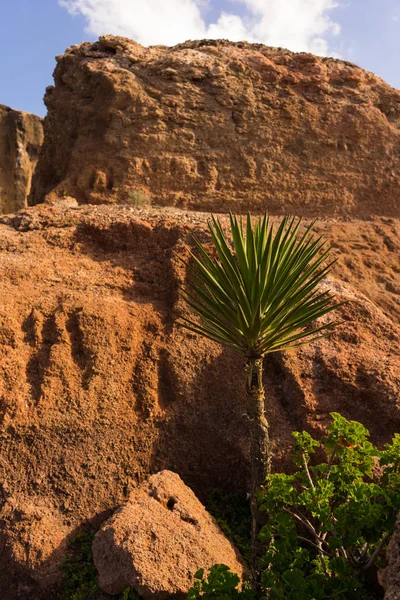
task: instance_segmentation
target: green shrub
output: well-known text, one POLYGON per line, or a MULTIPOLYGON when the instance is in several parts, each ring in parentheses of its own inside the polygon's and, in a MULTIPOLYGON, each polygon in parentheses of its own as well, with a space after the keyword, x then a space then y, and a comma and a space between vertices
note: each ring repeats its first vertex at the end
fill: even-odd
POLYGON ((193 586, 189 591, 188 596, 188 600, 196 600, 200 598, 203 600, 255 600, 254 592, 244 584, 242 589, 238 588, 240 580, 238 576, 230 571, 226 565, 219 564, 213 566, 210 570, 207 577, 204 577, 204 569, 200 569, 194 576, 196 581, 193 586))
MULTIPOLYGON (((380 451, 369 440, 369 432, 360 423, 348 420, 336 413, 331 413, 333 421, 328 428, 328 434, 319 442, 306 432, 294 432, 295 443, 293 458, 297 471, 292 475, 281 473, 270 475, 258 497, 261 508, 266 514, 267 523, 260 532, 260 540, 266 550, 258 565, 261 572, 262 597, 271 600, 326 600, 331 597, 340 600, 370 600, 382 597, 376 586, 376 570, 385 566, 385 550, 395 527, 396 516, 400 509, 400 434, 395 434, 393 441, 380 451), (317 451, 323 462, 312 465, 311 459, 317 451)), ((217 564, 206 579, 202 569, 196 575, 196 581, 188 596, 189 600, 200 598, 226 600, 233 598, 256 598, 245 588, 242 592, 237 589, 238 579, 225 567, 217 564)), ((240 514, 227 498, 218 492, 207 507, 217 519, 225 533, 234 541, 246 538, 240 525, 240 514)))
POLYGON ((127 588, 117 596, 118 600, 140 600, 140 597, 136 591, 132 588, 127 588))
POLYGON ((128 191, 125 199, 124 204, 131 206, 136 208, 147 207, 151 205, 151 198, 149 194, 145 191, 141 189, 133 189, 128 191))
POLYGON ((319 443, 306 432, 295 432, 294 464, 300 469, 292 475, 276 474, 270 476, 260 496, 261 508, 268 513, 268 522, 261 531, 260 538, 268 548, 261 562, 263 588, 268 590, 270 600, 303 600, 332 598, 347 600, 374 597, 365 595, 370 585, 369 576, 384 564, 384 552, 395 525, 396 515, 400 508, 400 435, 396 434, 392 442, 381 452, 369 441, 369 432, 359 422, 349 421, 337 413, 332 413, 333 422, 328 429, 329 433, 319 443), (310 459, 317 449, 324 450, 326 462, 311 466, 310 459))
POLYGON ((245 494, 241 492, 225 493, 220 490, 213 490, 207 500, 205 506, 208 511, 216 520, 221 529, 228 539, 232 541, 246 560, 250 560, 251 550, 251 515, 250 504, 245 494))
POLYGON ((61 584, 60 600, 94 600, 100 595, 101 591, 98 584, 97 572, 93 562, 92 551, 92 544, 95 532, 87 532, 85 531, 77 534, 69 540, 67 554, 61 566, 63 577, 61 584))
MULTIPOLYGON (((82 531, 69 540, 67 554, 61 566, 63 576, 60 587, 59 600, 97 600, 100 596, 104 596, 99 586, 97 571, 93 562, 92 547, 93 540, 96 533, 95 531, 82 531)), ((120 594, 112 597, 116 600, 140 600, 138 595, 132 588, 128 588, 120 594)))

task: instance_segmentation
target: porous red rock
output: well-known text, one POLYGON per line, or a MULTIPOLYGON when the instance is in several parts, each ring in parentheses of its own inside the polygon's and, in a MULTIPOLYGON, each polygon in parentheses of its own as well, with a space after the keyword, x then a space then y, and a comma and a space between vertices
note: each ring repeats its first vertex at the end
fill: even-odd
POLYGON ((310 216, 353 215, 358 217, 375 215, 400 216, 400 93, 378 77, 348 62, 254 44, 214 40, 190 41, 170 48, 158 46, 146 48, 126 38, 105 36, 97 42, 73 46, 57 59, 54 87, 48 88, 45 99, 48 109, 45 125, 45 143, 30 202, 37 203, 55 195, 71 195, 81 203, 133 203, 138 192, 147 194, 157 204, 208 211, 260 212, 267 208, 274 214, 291 213, 310 216))
MULTIPOLYGON (((2 572, 0 579, 0 587, 5 578, 14 583, 13 592, 5 592, 0 596, 5 599, 24 598, 31 598, 32 592, 35 596, 42 591, 48 594, 48 590, 57 586, 62 577, 60 565, 65 553, 67 537, 70 531, 64 517, 57 508, 46 502, 45 498, 39 496, 21 497, 17 493, 0 503, 0 561, 2 572), (20 579, 20 567, 23 563, 25 579, 20 579)), ((7 483, 3 479, 2 488, 7 488, 7 483)))
MULTIPOLYGON (((49 205, 43 204, 0 219, 0 507, 16 506, 0 523, 0 598, 17 598, 18 585, 37 586, 28 600, 41 598, 38 591, 48 579, 43 569, 51 564, 51 551, 42 567, 22 551, 39 521, 35 515, 44 506, 51 512, 54 526, 40 528, 44 547, 57 549, 70 531, 120 505, 149 474, 166 468, 177 472, 203 502, 212 488, 246 489, 249 470, 243 363, 242 357, 176 326, 177 316, 187 309, 179 298, 179 286, 185 281, 186 271, 178 256, 186 257, 194 233, 207 244, 206 214, 169 209, 134 210, 116 206, 75 206, 70 198, 49 205), (28 512, 23 507, 27 499, 38 508, 28 512), (24 510, 23 528, 18 507, 24 510)), ((266 357, 264 378, 276 469, 288 469, 293 430, 306 429, 317 436, 322 435, 334 410, 361 422, 371 430, 372 440, 381 447, 400 427, 400 264, 400 223, 397 219, 379 218, 369 220, 321 219, 315 227, 333 244, 333 257, 338 257, 329 284, 341 299, 351 300, 336 316, 346 322, 329 338, 286 354, 266 357)))
POLYGON ((43 132, 42 119, 35 115, 15 110, 0 104, 0 213, 11 213, 27 206, 27 198, 30 192, 32 178, 38 159, 40 148, 43 141, 43 132))
POLYGON ((245 572, 245 566, 237 551, 191 490, 176 473, 166 470, 150 477, 148 481, 133 491, 128 500, 103 526, 96 535, 93 544, 93 557, 99 576, 100 587, 109 594, 117 594, 131 586, 145 599, 162 600, 171 596, 185 598, 194 581, 194 574, 201 568, 207 569, 216 564, 225 564, 242 578, 245 572))

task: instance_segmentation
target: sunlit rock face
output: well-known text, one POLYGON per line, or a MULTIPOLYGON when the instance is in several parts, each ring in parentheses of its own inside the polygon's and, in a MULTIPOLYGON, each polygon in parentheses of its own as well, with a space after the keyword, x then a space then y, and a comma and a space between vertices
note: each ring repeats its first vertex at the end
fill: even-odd
POLYGON ((49 194, 74 196, 80 203, 128 203, 139 189, 159 204, 199 210, 260 212, 267 208, 276 215, 287 212, 311 216, 344 215, 400 215, 400 93, 376 76, 348 62, 254 44, 209 40, 187 42, 171 48, 158 46, 146 48, 126 38, 107 36, 96 42, 73 46, 57 59, 54 87, 48 88, 45 100, 49 111, 45 123, 46 140, 31 199, 32 203, 42 202, 49 194))
POLYGON ((40 149, 43 139, 43 132, 42 119, 35 115, 15 110, 0 104, 0 214, 14 212, 27 206, 27 200, 31 187, 32 176, 37 163, 40 149))

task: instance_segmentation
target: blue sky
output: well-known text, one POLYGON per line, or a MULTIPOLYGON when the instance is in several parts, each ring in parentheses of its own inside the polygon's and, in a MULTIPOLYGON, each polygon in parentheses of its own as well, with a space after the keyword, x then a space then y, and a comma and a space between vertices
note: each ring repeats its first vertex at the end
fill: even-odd
POLYGON ((97 38, 100 33, 126 34, 145 44, 164 43, 171 44, 197 37, 227 37, 231 39, 246 39, 329 55, 337 54, 379 75, 394 87, 400 88, 400 0, 11 0, 2 0, 0 8, 0 103, 44 116, 45 109, 42 99, 46 86, 52 84, 52 73, 55 66, 55 56, 62 53, 70 45, 97 38))

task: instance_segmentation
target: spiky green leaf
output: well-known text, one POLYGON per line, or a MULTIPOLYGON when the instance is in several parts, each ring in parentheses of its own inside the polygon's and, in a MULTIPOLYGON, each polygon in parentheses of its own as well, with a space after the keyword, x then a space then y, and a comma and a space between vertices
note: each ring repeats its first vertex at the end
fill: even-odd
POLYGON ((215 252, 209 253, 199 241, 195 240, 196 252, 191 252, 187 264, 190 276, 190 283, 181 295, 198 318, 198 322, 183 316, 179 323, 190 330, 248 355, 257 356, 290 348, 324 337, 330 333, 339 322, 335 321, 317 322, 320 318, 340 306, 329 292, 320 290, 319 285, 329 272, 334 261, 325 264, 330 253, 323 240, 312 233, 314 222, 300 235, 301 219, 284 217, 275 232, 267 214, 257 220, 254 226, 249 214, 245 222, 245 231, 240 217, 229 214, 231 237, 226 236, 220 220, 213 215, 208 225, 215 252))

